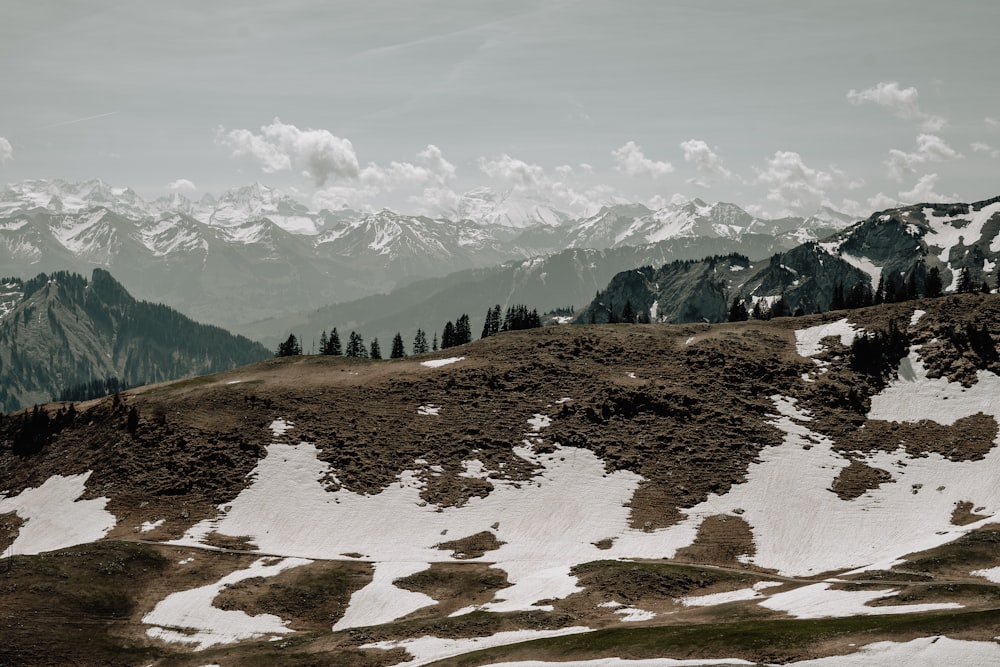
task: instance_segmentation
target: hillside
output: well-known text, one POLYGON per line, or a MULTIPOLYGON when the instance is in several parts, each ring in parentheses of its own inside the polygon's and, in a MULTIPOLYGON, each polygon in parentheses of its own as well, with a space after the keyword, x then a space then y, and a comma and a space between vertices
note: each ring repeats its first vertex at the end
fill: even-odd
POLYGON ((484 665, 536 659, 611 666, 612 658, 795 663, 824 656, 850 655, 824 665, 906 662, 988 664, 996 661, 1000 616, 1000 489, 996 483, 1000 380, 1000 296, 971 294, 767 321, 725 324, 566 326, 503 334, 435 355, 381 362, 325 357, 273 359, 227 372, 123 392, 121 399, 47 408, 48 419, 26 413, 0 422, 0 521, 6 528, 7 586, 0 595, 1 663, 220 665, 484 665), (15 454, 16 444, 33 437, 42 446, 15 454))
POLYGON ((68 272, 41 274, 21 284, 9 282, 10 310, 0 314, 0 413, 56 399, 63 391, 112 378, 131 386, 208 373, 250 363, 269 356, 269 351, 259 344, 212 326, 198 324, 165 306, 137 301, 104 270, 95 269, 90 280, 68 272))
POLYGON ((970 204, 922 204, 881 211, 825 239, 805 243, 762 260, 752 261, 747 256, 709 257, 700 262, 681 261, 632 269, 615 275, 578 316, 577 322, 607 322, 620 312, 628 300, 637 314, 647 314, 652 321, 725 321, 732 301, 741 301, 750 312, 759 302, 765 309, 782 297, 790 313, 800 308, 805 313, 829 310, 838 289, 847 294, 854 290, 859 303, 909 299, 928 294, 931 273, 938 274, 936 292, 958 292, 961 274, 967 273, 970 291, 996 290, 1000 285, 1000 197, 970 204))

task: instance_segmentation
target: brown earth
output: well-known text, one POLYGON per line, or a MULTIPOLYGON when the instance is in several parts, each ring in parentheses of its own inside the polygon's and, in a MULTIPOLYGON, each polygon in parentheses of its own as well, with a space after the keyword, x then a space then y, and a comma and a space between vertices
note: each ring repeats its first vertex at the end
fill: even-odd
POLYGON ((988 518, 988 515, 975 514, 973 511, 974 507, 974 503, 967 501, 962 501, 957 503, 951 518, 951 524, 960 526, 970 524, 988 518))
MULTIPOLYGON (((511 450, 527 442, 537 451, 550 451, 554 443, 590 449, 605 461, 608 472, 627 469, 645 478, 630 503, 632 526, 652 530, 676 524, 690 507, 741 482, 763 448, 781 443, 783 434, 772 424, 775 394, 793 397, 814 418, 807 425, 843 452, 892 451, 901 446, 914 456, 935 452, 955 461, 981 459, 994 445, 998 424, 985 414, 964 418, 949 426, 866 420, 870 398, 891 379, 894 368, 853 369, 850 350, 832 342, 819 359, 827 363, 825 374, 795 352, 793 330, 846 317, 869 331, 888 330, 893 321, 926 358, 929 371, 965 382, 975 382, 975 370, 997 365, 981 342, 983 326, 991 337, 1000 336, 1000 296, 969 295, 772 321, 701 326, 631 325, 569 326, 505 334, 453 350, 405 360, 373 361, 326 357, 276 359, 226 373, 148 387, 75 406, 76 416, 32 456, 12 452, 23 418, 7 416, 0 421, 0 476, 8 496, 41 484, 52 475, 91 472, 86 497, 105 497, 120 523, 109 537, 172 539, 233 501, 271 442, 313 442, 341 485, 358 493, 377 493, 410 469, 424 482, 422 501, 455 506, 489 493, 497 480, 525 481, 537 467, 511 450), (420 366, 423 359, 464 354, 464 361, 437 369, 420 366), (536 413, 550 415, 552 424, 532 437, 528 421, 536 413), (465 462, 476 458, 490 472, 486 480, 467 476, 465 462), (294 424, 285 436, 273 436, 267 426, 281 416, 294 424), (139 428, 129 434, 126 415, 133 406, 139 412, 139 428), (142 521, 165 520, 151 533, 135 533, 142 521), (419 405, 440 405, 438 416, 417 414, 419 405), (915 326, 908 326, 914 307, 928 311, 915 326)), ((752 605, 728 605, 725 611, 678 609, 676 597, 748 587, 762 575, 658 569, 633 563, 583 565, 574 570, 585 591, 555 603, 554 612, 476 613, 449 619, 447 613, 488 600, 504 582, 483 563, 435 564, 398 585, 430 594, 442 602, 391 625, 337 634, 328 631, 350 594, 370 577, 368 563, 316 563, 262 582, 243 582, 221 593, 216 604, 255 613, 277 613, 300 632, 284 642, 219 648, 193 658, 175 646, 149 646, 140 617, 168 593, 210 583, 258 558, 254 554, 197 552, 177 547, 153 547, 129 557, 138 563, 166 561, 139 571, 126 564, 123 578, 97 576, 96 544, 70 581, 104 580, 126 592, 128 608, 101 636, 106 647, 124 646, 142 664, 295 664, 389 664, 403 654, 359 649, 367 641, 422 636, 482 636, 509 629, 563 627, 582 622, 619 629, 614 612, 596 605, 611 599, 659 612, 678 611, 675 622, 661 615, 652 624, 717 626, 719 636, 750 617, 766 632, 775 616, 752 605)), ((42 588, 9 590, 0 599, 0 616, 11 644, 1 656, 26 656, 42 665, 45 655, 103 665, 100 651, 84 654, 60 642, 47 655, 18 614, 24 608, 66 624, 75 612, 91 628, 108 620, 60 603, 45 557, 13 558, 42 588)), ((987 585, 969 572, 999 563, 997 528, 974 531, 953 543, 912 557, 886 576, 949 577, 987 585)), ((734 514, 707 519, 694 544, 677 555, 697 563, 742 568, 735 556, 754 553, 750 527, 734 514)), ((879 471, 854 460, 830 489, 846 500, 887 481, 879 471)), ((477 558, 500 546, 493 532, 442 537, 443 559, 449 550, 477 558)), ((954 594, 931 580, 901 591, 918 599, 952 599, 992 605, 988 587, 954 594)), ((726 657, 817 656, 824 640, 817 639, 805 648, 783 651, 741 649, 726 657)), ((844 629, 843 637, 905 637, 909 631, 880 618, 874 631, 844 629)), ((252 550, 244 538, 216 535, 214 545, 239 551, 252 550)), ((976 520, 974 498, 956 507, 955 524, 976 520)), ((990 617, 977 626, 982 635, 997 622, 990 617)), ((954 616, 942 615, 943 633, 954 616)))
POLYGON ((887 471, 867 465, 853 458, 849 465, 843 468, 833 482, 830 489, 843 500, 848 501, 858 498, 868 490, 877 489, 881 484, 893 482, 892 475, 887 471))

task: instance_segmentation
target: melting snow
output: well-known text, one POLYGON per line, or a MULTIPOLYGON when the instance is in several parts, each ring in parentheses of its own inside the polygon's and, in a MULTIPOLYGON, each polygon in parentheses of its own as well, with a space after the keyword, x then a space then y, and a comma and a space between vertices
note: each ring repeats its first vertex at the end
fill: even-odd
MULTIPOLYGON (((581 661, 577 660, 571 664, 575 667, 705 667, 719 665, 752 665, 756 664, 740 659, 675 659, 665 658, 643 659, 625 659, 613 657, 581 661)), ((483 667, 564 667, 570 663, 560 662, 532 661, 520 661, 516 662, 493 663, 483 667)))
POLYGON ((969 574, 976 576, 981 576, 994 583, 1000 583, 1000 566, 997 567, 973 571, 969 574))
POLYGON ((797 618, 815 618, 866 615, 880 615, 962 608, 960 603, 935 603, 903 605, 868 606, 867 603, 878 599, 895 595, 898 590, 863 590, 851 591, 830 589, 831 583, 817 583, 774 595, 759 603, 763 607, 779 611, 784 611, 797 618))
POLYGON ((359 648, 373 648, 389 650, 401 647, 414 656, 413 660, 395 665, 394 667, 416 667, 473 651, 549 637, 554 637, 591 632, 590 628, 576 626, 546 631, 523 630, 500 632, 490 636, 456 639, 442 638, 427 636, 399 641, 393 640, 364 644, 359 648))
POLYGON ((0 514, 15 512, 24 521, 8 553, 30 555, 95 541, 104 537, 116 524, 116 517, 105 509, 108 499, 104 497, 86 500, 77 500, 85 493, 85 484, 92 472, 70 476, 53 475, 37 488, 29 488, 12 497, 0 497, 0 514))
POLYGON ((160 519, 155 521, 149 521, 142 523, 139 529, 141 533, 149 532, 159 527, 164 524, 165 520, 164 519, 160 519))
POLYGON ((421 365, 426 367, 435 368, 455 363, 464 360, 464 356, 460 357, 455 357, 431 360, 421 362, 421 365))
POLYGON ((746 588, 737 590, 699 596, 692 596, 679 598, 682 605, 689 606, 712 606, 737 601, 747 600, 762 597, 760 593, 753 588, 746 588))
POLYGON ((277 419, 272 422, 270 428, 273 434, 277 437, 279 437, 283 435, 292 428, 292 423, 287 421, 284 419, 277 419))
POLYGON ((546 427, 551 426, 551 418, 546 415, 536 413, 532 418, 527 420, 533 431, 537 432, 546 427))
POLYGON ((440 407, 432 404, 428 404, 419 406, 417 410, 417 414, 427 416, 438 416, 439 414, 440 407))
POLYGON ((357 627, 373 626, 387 623, 424 607, 436 604, 436 600, 424 594, 397 588, 392 581, 426 570, 429 564, 422 562, 382 562, 374 564, 375 570, 372 581, 366 586, 353 594, 345 614, 333 627, 334 631, 357 627))
POLYGON ((173 643, 195 644, 195 650, 203 650, 217 644, 230 643, 248 639, 258 638, 266 634, 284 634, 292 631, 287 627, 287 622, 272 614, 251 616, 242 611, 234 610, 227 611, 212 606, 213 601, 228 585, 252 578, 274 576, 287 569, 309 564, 310 560, 295 558, 280 559, 262 558, 254 562, 249 568, 232 573, 215 583, 189 590, 170 594, 143 617, 142 622, 154 626, 147 630, 147 636, 173 643))
POLYGON ((916 325, 919 321, 927 312, 923 310, 915 309, 911 317, 909 326, 912 327, 916 325))
POLYGON ((812 357, 825 351, 820 341, 827 337, 834 336, 839 337, 841 344, 845 346, 851 345, 857 335, 863 331, 848 322, 847 317, 834 322, 801 329, 795 330, 796 346, 798 354, 803 357, 812 357))
POLYGON ((1000 664, 1000 645, 993 642, 956 640, 945 637, 924 637, 901 643, 888 641, 873 643, 863 647, 853 654, 828 657, 791 663, 797 667, 869 667, 873 665, 905 665, 909 667, 939 667, 943 665, 956 665, 983 666, 1000 664))
POLYGON ((915 422, 926 418, 946 425, 953 424, 957 419, 983 412, 1000 420, 1000 376, 982 370, 977 373, 978 382, 970 388, 964 388, 961 384, 949 382, 946 378, 928 379, 924 365, 918 356, 918 349, 913 347, 908 357, 901 360, 898 370, 898 379, 878 395, 872 397, 869 418, 903 422, 915 422))
POLYGON ((653 612, 634 607, 621 607, 623 608, 616 609, 614 613, 622 616, 621 621, 624 622, 639 622, 654 619, 657 614, 653 612))

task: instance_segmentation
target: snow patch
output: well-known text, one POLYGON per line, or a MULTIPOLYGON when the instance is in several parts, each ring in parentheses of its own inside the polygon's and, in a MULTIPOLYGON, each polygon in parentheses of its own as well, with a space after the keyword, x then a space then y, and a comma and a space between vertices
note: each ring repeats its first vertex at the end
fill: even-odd
POLYGON ((289 422, 284 419, 276 419, 271 423, 270 428, 274 436, 279 437, 283 435, 293 427, 291 422, 289 422))
POLYGON ((911 316, 909 326, 914 327, 926 313, 924 310, 916 309, 911 316))
POLYGON ((694 596, 682 597, 679 601, 686 606, 713 606, 738 601, 748 600, 762 597, 761 593, 753 588, 746 588, 737 590, 699 596, 694 596))
POLYGON ((352 628, 379 625, 393 621, 421 608, 436 604, 436 600, 424 594, 398 588, 392 583, 397 579, 405 577, 427 569, 430 564, 423 562, 383 562, 374 564, 375 571, 371 583, 353 594, 348 607, 343 616, 333 627, 333 632, 352 628))
POLYGON ((267 634, 282 634, 293 632, 287 626, 287 622, 272 614, 252 616, 237 610, 226 611, 212 606, 214 599, 228 586, 250 578, 274 576, 287 569, 308 564, 313 561, 299 558, 275 559, 262 557, 245 569, 230 574, 215 583, 189 590, 170 594, 143 617, 142 622, 152 626, 146 633, 149 637, 173 643, 193 644, 195 650, 203 650, 214 645, 258 638, 267 634))
POLYGON ((994 642, 957 640, 942 636, 918 638, 905 643, 884 641, 870 644, 849 655, 835 656, 790 663, 796 667, 869 667, 875 665, 905 665, 909 667, 939 667, 943 665, 993 665, 1000 664, 1000 645, 994 642))
POLYGON ((143 522, 139 528, 139 531, 144 533, 149 532, 156 529, 165 523, 165 519, 161 519, 154 521, 149 521, 143 522))
POLYGON ((24 522, 20 527, 17 538, 6 552, 10 555, 31 555, 95 541, 104 537, 117 523, 116 517, 105 509, 108 501, 106 497, 84 500, 78 500, 84 494, 86 482, 93 471, 69 476, 54 475, 37 488, 27 488, 15 497, 0 496, 0 514, 15 512, 24 522))
POLYGON ((421 362, 421 365, 430 368, 435 368, 455 363, 464 360, 464 356, 460 357, 453 357, 441 359, 430 360, 421 362))
POLYGON ((657 614, 653 612, 634 607, 621 607, 623 608, 616 609, 614 613, 622 616, 621 621, 624 622, 639 622, 654 619, 657 614))
POLYGON ((834 322, 796 330, 795 335, 797 352, 800 356, 809 358, 822 353, 825 349, 821 343, 823 339, 832 336, 839 337, 842 346, 848 346, 852 344, 856 336, 864 331, 849 323, 847 318, 843 318, 834 322))
POLYGON ((933 603, 905 605, 870 606, 866 603, 897 594, 898 590, 859 590, 855 591, 835 590, 830 588, 831 583, 817 583, 774 595, 759 603, 763 607, 778 611, 784 611, 797 618, 815 618, 906 613, 961 608, 961 603, 933 603))
POLYGON ((533 630, 521 630, 500 632, 489 636, 455 639, 428 636, 403 640, 387 640, 363 645, 359 648, 372 648, 389 650, 402 647, 415 658, 403 663, 399 663, 393 667, 416 667, 473 651, 523 642, 538 639, 590 632, 591 628, 575 626, 554 630, 537 631, 533 630))
POLYGON ((551 425, 551 418, 546 415, 536 413, 533 417, 527 420, 528 423, 534 432, 538 432, 542 429, 551 425))
POLYGON ((417 414, 425 416, 438 416, 439 414, 440 407, 432 404, 420 405, 417 410, 417 414))

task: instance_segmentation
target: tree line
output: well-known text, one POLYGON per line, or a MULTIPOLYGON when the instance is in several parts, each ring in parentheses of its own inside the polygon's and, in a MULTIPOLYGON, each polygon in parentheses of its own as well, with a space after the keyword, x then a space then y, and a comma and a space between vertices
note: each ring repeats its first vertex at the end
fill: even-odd
MULTIPOLYGON (((509 306, 505 311, 497 304, 487 309, 481 339, 507 331, 513 331, 541 327, 541 317, 536 309, 530 309, 524 304, 509 306)), ((412 342, 411 349, 413 355, 455 347, 472 342, 473 338, 469 315, 464 313, 453 321, 449 320, 443 325, 440 340, 436 331, 432 333, 432 339, 428 344, 427 333, 421 328, 417 329, 412 342)), ((383 359, 381 345, 376 337, 367 345, 362 335, 354 330, 350 331, 346 346, 342 342, 338 329, 334 326, 329 333, 325 329, 320 336, 318 350, 319 355, 344 356, 354 358, 383 359)), ((303 355, 303 350, 299 338, 293 333, 278 346, 274 356, 281 357, 303 355)), ((407 357, 404 341, 401 332, 397 332, 393 338, 389 355, 390 360, 407 357)))

